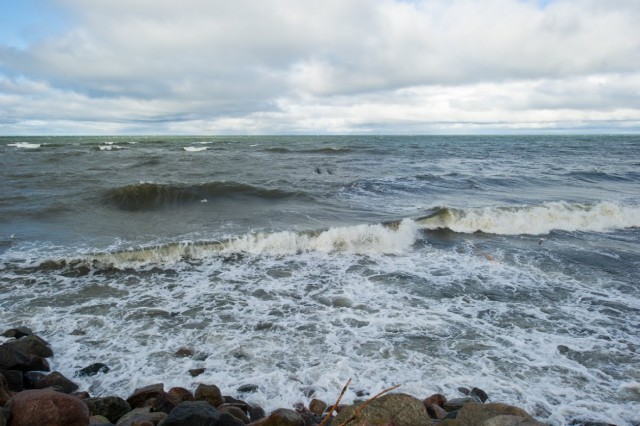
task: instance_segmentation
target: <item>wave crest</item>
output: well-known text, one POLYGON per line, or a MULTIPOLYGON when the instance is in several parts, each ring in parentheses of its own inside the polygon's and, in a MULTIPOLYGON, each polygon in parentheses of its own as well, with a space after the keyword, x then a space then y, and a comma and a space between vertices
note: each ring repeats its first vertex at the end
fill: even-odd
POLYGON ((550 202, 542 205, 511 207, 490 207, 474 209, 456 209, 443 207, 436 210, 434 214, 418 220, 419 225, 427 229, 449 229, 455 232, 464 233, 471 233, 480 232, 505 235, 538 235, 547 234, 553 230, 572 231, 601 232, 640 226, 640 208, 624 206, 611 202, 601 202, 593 205, 585 204, 574 204, 563 202, 550 202))
POLYGON ((112 189, 105 194, 107 202, 112 203, 122 210, 133 211, 151 210, 157 208, 199 201, 206 199, 225 197, 253 197, 269 200, 284 199, 294 197, 309 197, 305 194, 300 192, 290 192, 278 189, 269 189, 236 182, 212 182, 195 185, 186 185, 143 183, 129 185, 112 189))

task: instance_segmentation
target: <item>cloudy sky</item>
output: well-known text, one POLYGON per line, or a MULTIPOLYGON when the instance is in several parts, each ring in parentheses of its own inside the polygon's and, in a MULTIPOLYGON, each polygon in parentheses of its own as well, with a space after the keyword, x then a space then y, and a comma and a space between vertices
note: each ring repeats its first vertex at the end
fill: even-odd
POLYGON ((640 0, 186 0, 0 0, 0 134, 324 134, 379 133, 406 134, 433 133, 640 132, 640 0))

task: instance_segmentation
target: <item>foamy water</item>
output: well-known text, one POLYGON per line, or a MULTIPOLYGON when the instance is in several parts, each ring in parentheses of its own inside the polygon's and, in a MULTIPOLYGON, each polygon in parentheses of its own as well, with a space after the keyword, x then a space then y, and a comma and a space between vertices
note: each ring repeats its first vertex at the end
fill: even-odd
POLYGON ((225 393, 271 409, 309 401, 309 387, 324 401, 333 402, 349 378, 354 379, 344 401, 351 402, 359 391, 376 392, 400 383, 400 390, 422 398, 438 392, 455 398, 458 386, 481 387, 493 400, 521 406, 541 420, 558 426, 585 419, 632 426, 640 421, 640 370, 638 364, 640 317, 640 232, 637 160, 640 142, 632 137, 618 139, 570 137, 540 141, 534 138, 358 138, 173 138, 55 138, 0 142, 0 307, 6 327, 26 324, 54 345, 53 366, 92 394, 128 396, 135 388, 157 382, 194 389, 199 382, 217 384, 225 393), (96 362, 108 364, 109 373, 75 379, 74 371, 96 362), (258 384, 257 392, 243 395, 236 390, 243 384, 258 384), (180 358, 173 355, 182 346, 194 350, 194 357, 180 358), (203 375, 191 378, 188 369, 205 368, 203 375), (20 149, 16 143, 37 144, 40 149, 20 149), (565 165, 555 164, 561 152, 565 165), (99 150, 119 145, 127 149, 99 150))

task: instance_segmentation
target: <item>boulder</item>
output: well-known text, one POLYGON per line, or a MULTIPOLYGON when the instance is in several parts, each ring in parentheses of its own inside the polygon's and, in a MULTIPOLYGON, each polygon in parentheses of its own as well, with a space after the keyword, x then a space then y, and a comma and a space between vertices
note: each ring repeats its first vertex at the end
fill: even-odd
POLYGON ((257 386, 259 385, 251 384, 246 384, 237 388, 237 392, 242 393, 252 393, 257 391, 259 387, 257 386))
POLYGON ((212 405, 212 406, 217 407, 223 404, 224 400, 220 390, 217 386, 211 385, 199 384, 195 391, 194 398, 197 401, 205 401, 212 405))
POLYGON ((126 401, 130 404, 132 408, 144 407, 147 406, 152 407, 154 411, 161 411, 168 414, 182 401, 176 396, 163 391, 164 385, 161 383, 147 386, 142 388, 136 389, 132 395, 128 397, 126 401))
POLYGON ((305 426, 304 420, 300 414, 293 410, 285 409, 281 408, 273 411, 269 416, 249 424, 252 426, 305 426))
POLYGON ((393 393, 384 395, 372 401, 357 415, 358 405, 349 406, 341 410, 339 414, 332 420, 331 425, 337 426, 351 418, 355 417, 349 424, 349 426, 385 426, 389 425, 398 426, 424 426, 431 425, 431 421, 424 406, 422 401, 412 396, 402 393, 393 393))
POLYGON ((76 398, 62 393, 47 389, 41 390, 26 390, 15 395, 8 404, 8 407, 11 412, 11 426, 29 426, 36 425, 59 426, 86 426, 89 421, 89 411, 86 405, 81 401, 76 398))
POLYGON ((232 415, 229 413, 221 413, 220 415, 220 419, 218 425, 219 426, 245 426, 245 423, 236 417, 232 415))
POLYGON ((75 372, 74 377, 86 377, 93 376, 99 373, 106 373, 110 371, 110 368, 106 364, 100 363, 94 363, 75 372))
POLYGON ((50 367, 46 359, 39 356, 25 353, 8 343, 3 343, 0 347, 0 369, 13 370, 18 370, 23 372, 30 371, 50 371, 50 367))
POLYGON ((34 384, 38 381, 46 377, 48 373, 39 371, 30 371, 22 373, 23 384, 25 389, 34 389, 34 384))
POLYGON ((444 404, 447 400, 445 396, 441 394, 434 394, 423 400, 423 405, 428 409, 431 405, 435 404, 441 407, 444 407, 444 404))
POLYGON ((253 422, 260 420, 266 417, 266 413, 264 409, 262 407, 258 406, 249 406, 248 413, 250 420, 253 422))
POLYGON ((184 401, 177 405, 173 411, 158 425, 161 426, 217 426, 219 423, 221 413, 205 401, 184 401))
POLYGON ((0 374, 0 407, 4 407, 5 405, 11 398, 10 390, 9 385, 7 380, 4 376, 0 374))
POLYGON ((459 411, 455 419, 446 419, 440 423, 443 426, 473 426, 477 425, 490 426, 543 426, 543 423, 538 422, 525 411, 520 408, 500 403, 491 403, 485 404, 477 402, 468 402, 459 411))
POLYGON ((150 423, 152 425, 157 425, 168 416, 163 412, 151 412, 151 407, 147 407, 143 407, 134 409, 120 418, 116 424, 116 426, 140 426, 146 422, 150 423))
POLYGON ((8 370, 0 369, 0 375, 4 377, 7 381, 8 389, 12 391, 17 392, 24 390, 24 381, 22 372, 17 370, 8 370))
POLYGON ((189 373, 192 377, 196 377, 204 373, 207 370, 204 368, 197 368, 193 369, 188 369, 189 373))
POLYGON ((460 409, 466 404, 472 402, 480 402, 476 398, 472 397, 465 397, 463 398, 455 398, 448 400, 443 404, 443 408, 447 411, 452 412, 450 411, 455 411, 460 409))
POLYGON ((131 406, 122 398, 115 396, 109 396, 105 397, 86 398, 84 401, 92 415, 98 415, 106 417, 110 422, 115 423, 124 415, 131 411, 131 406))
POLYGON ((89 422, 89 426, 113 426, 113 423, 109 421, 106 417, 98 415, 94 415, 90 417, 89 422))
POLYGON ((29 328, 24 326, 21 326, 7 330, 6 331, 2 333, 2 336, 11 338, 12 337, 19 339, 19 338, 33 334, 32 330, 29 328))
POLYGON ((9 345, 19 350, 24 353, 38 356, 43 358, 47 358, 53 356, 53 352, 48 343, 43 339, 35 335, 29 335, 16 340, 9 341, 4 344, 9 345))
POLYGON ((317 399, 312 399, 309 404, 309 411, 312 413, 320 415, 324 413, 328 407, 327 403, 321 400, 317 399))
POLYGON ((470 397, 474 397, 478 399, 479 401, 483 403, 487 401, 489 397, 487 393, 481 389, 476 387, 475 387, 470 391, 469 395, 470 397))
POLYGON ((446 410, 439 405, 435 404, 431 404, 427 409, 428 414, 431 418, 441 420, 447 417, 448 413, 446 410))
POLYGON ((61 390, 63 392, 68 394, 74 392, 78 389, 78 385, 70 380, 60 373, 56 371, 34 382, 32 387, 35 389, 42 389, 50 387, 61 390))
POLYGON ((220 413, 227 413, 240 420, 244 424, 250 423, 250 419, 246 414, 244 410, 234 405, 228 404, 223 404, 217 408, 220 413))
POLYGON ((182 347, 176 351, 174 355, 177 357, 190 357, 194 354, 192 350, 188 348, 182 347))
POLYGON ((184 388, 180 387, 173 387, 167 392, 171 395, 172 395, 177 398, 180 402, 187 401, 193 401, 194 399, 192 392, 184 388))

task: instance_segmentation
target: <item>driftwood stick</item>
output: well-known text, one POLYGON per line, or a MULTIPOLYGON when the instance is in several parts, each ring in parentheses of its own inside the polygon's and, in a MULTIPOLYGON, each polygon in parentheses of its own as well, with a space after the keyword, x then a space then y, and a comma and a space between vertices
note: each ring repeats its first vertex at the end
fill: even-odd
POLYGON ((323 426, 331 419, 333 412, 337 407, 346 391, 351 382, 352 379, 350 378, 343 388, 338 398, 335 403, 331 406, 329 411, 318 426, 323 426))
POLYGON ((345 426, 349 423, 357 418, 361 413, 367 405, 384 394, 401 386, 399 383, 382 391, 367 400, 355 409, 354 413, 351 417, 340 424, 339 426, 345 426))

